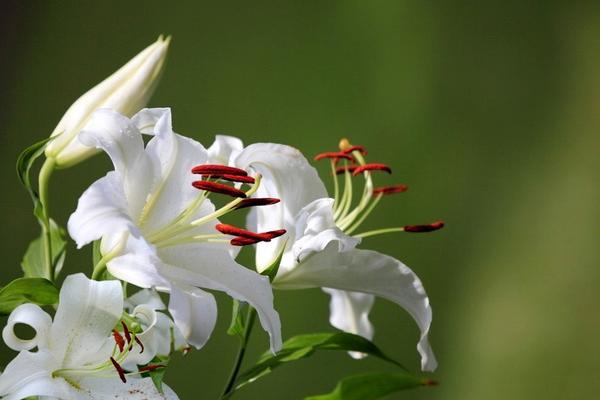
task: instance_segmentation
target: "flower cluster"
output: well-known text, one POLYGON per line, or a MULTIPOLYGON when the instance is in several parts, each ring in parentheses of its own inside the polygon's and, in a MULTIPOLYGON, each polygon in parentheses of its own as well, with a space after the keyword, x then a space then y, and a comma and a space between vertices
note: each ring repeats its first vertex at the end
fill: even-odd
MULTIPOLYGON (((274 290, 320 288, 331 296, 330 324, 342 332, 328 336, 329 344, 359 359, 369 354, 391 361, 371 343, 375 331, 368 317, 376 296, 392 301, 408 312, 421 331, 417 346, 423 371, 433 371, 437 364, 428 339, 432 316, 429 300, 418 276, 397 258, 358 247, 363 238, 393 232, 419 233, 441 229, 443 221, 357 232, 383 197, 407 191, 407 185, 375 186, 376 173, 392 173, 389 165, 366 162, 367 150, 343 138, 337 150, 316 155, 315 160, 329 160, 334 191, 331 197, 315 169, 300 151, 282 144, 258 143, 245 146, 239 138, 218 135, 210 147, 174 132, 170 108, 143 108, 155 88, 164 66, 170 39, 160 38, 111 76, 78 99, 65 114, 50 137, 26 150, 18 161, 20 177, 32 196, 43 235, 29 247, 23 265, 25 276, 2 289, 11 293, 9 319, 1 334, 7 346, 19 353, 0 376, 0 397, 15 400, 31 397, 69 399, 176 399, 178 395, 161 380, 172 353, 202 348, 214 331, 218 310, 212 291, 224 292, 234 300, 234 316, 230 333, 239 335, 244 350, 256 316, 270 338, 271 363, 282 363, 285 351, 296 350, 293 339, 283 344, 279 315, 274 306, 274 290), (67 233, 79 248, 93 244, 95 256, 90 278, 81 273, 67 276, 58 291, 59 274, 64 260, 65 231, 50 218, 48 188, 53 170, 72 167, 98 152, 105 152, 114 168, 84 191, 67 223, 67 233), (248 268, 237 261, 241 247, 253 247, 256 264, 248 268), (35 189, 28 178, 34 160, 46 155, 35 189), (27 324, 36 333, 32 339, 22 339, 14 327, 27 324), (226 222, 233 215, 248 212, 245 228, 226 222), (53 317, 39 306, 55 306, 53 317), (356 185, 362 182, 360 198, 356 198, 356 185)), ((250 373, 239 375, 240 357, 222 395, 226 399, 245 383, 258 379, 250 373)), ((413 379, 414 386, 432 383, 404 372, 403 379, 413 379)), ((323 344, 309 343, 310 352, 323 344)))

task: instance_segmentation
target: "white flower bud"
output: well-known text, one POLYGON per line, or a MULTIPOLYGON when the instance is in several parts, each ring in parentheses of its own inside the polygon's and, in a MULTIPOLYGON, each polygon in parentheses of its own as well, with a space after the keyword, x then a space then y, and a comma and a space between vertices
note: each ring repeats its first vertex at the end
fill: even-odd
POLYGON ((99 150, 85 146, 79 142, 77 135, 84 128, 94 111, 101 108, 108 108, 130 117, 145 106, 157 85, 164 66, 170 39, 160 36, 156 42, 149 46, 110 76, 87 92, 74 102, 66 112, 51 135, 57 137, 49 143, 46 149, 46 156, 53 159, 56 167, 65 168, 73 165, 89 157, 99 150))

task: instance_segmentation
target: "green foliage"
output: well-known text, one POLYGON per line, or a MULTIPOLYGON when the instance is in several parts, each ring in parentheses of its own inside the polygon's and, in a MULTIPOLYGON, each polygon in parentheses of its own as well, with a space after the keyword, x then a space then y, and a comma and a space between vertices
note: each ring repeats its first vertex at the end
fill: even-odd
POLYGON ((339 382, 334 390, 328 394, 306 397, 305 400, 376 400, 398 391, 414 388, 427 385, 433 385, 432 381, 414 376, 407 373, 402 372, 400 373, 367 373, 344 378, 339 382))
POLYGON ((401 364, 386 355, 374 344, 370 341, 360 336, 343 332, 335 333, 322 333, 298 335, 286 341, 283 345, 282 350, 275 355, 266 352, 260 359, 257 364, 240 375, 238 382, 237 389, 250 382, 252 382, 269 373, 274 369, 287 363, 299 360, 310 356, 317 350, 330 350, 353 351, 364 353, 381 359, 391 363, 401 368, 405 369, 401 364))
POLYGON ((59 298, 59 294, 58 290, 51 282, 46 279, 40 278, 19 278, 11 282, 0 290, 0 315, 8 315, 18 306, 24 303, 32 303, 40 305, 49 305, 56 304, 59 298))
POLYGON ((276 276, 278 272, 281 261, 287 244, 287 239, 286 241, 281 248, 279 253, 278 255, 271 265, 264 269, 261 273, 263 275, 268 277, 271 282, 273 281, 276 276))
MULTIPOLYGON (((45 262, 43 236, 43 232, 42 235, 30 243, 24 256, 21 264, 25 277, 31 278, 40 277, 44 277, 45 271, 45 262)), ((50 220, 50 230, 51 244, 53 252, 53 266, 55 273, 55 279, 60 272, 62 268, 66 254, 66 234, 64 229, 59 226, 52 220, 50 220)))
POLYGON ((35 189, 32 188, 30 177, 30 171, 34 163, 43 153, 46 146, 53 138, 48 138, 33 144, 24 150, 19 156, 17 160, 16 167, 17 173, 20 180, 29 193, 36 208, 40 206, 39 196, 35 189))
POLYGON ((160 394, 164 393, 162 383, 163 385, 164 376, 166 372, 167 366, 170 360, 170 356, 156 356, 148 365, 162 365, 163 367, 142 373, 142 377, 150 377, 160 394))
POLYGON ((232 336, 238 336, 241 340, 245 340, 245 333, 244 333, 247 320, 245 313, 246 313, 248 308, 248 304, 244 302, 241 302, 235 299, 233 299, 232 319, 229 327, 228 328, 227 333, 232 336))

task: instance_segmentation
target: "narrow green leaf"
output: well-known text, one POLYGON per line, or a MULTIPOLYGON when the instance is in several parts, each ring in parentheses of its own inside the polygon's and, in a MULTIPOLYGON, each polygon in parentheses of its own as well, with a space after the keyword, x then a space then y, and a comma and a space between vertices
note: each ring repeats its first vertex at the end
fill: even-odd
POLYGON ((233 299, 232 319, 229 327, 228 328, 227 333, 232 336, 239 336, 243 341, 246 321, 245 315, 248 307, 247 303, 243 302, 233 299))
POLYGON ((24 303, 32 303, 40 305, 50 305, 58 303, 59 294, 58 289, 48 280, 41 278, 19 278, 11 282, 0 290, 0 315, 8 315, 18 306, 24 303))
POLYGON ((414 376, 407 373, 367 373, 348 377, 341 380, 336 387, 331 393, 321 395, 306 397, 305 400, 376 400, 396 392, 421 386, 428 386, 433 385, 432 381, 414 376))
POLYGON ((29 193, 35 205, 40 201, 37 193, 31 184, 29 173, 36 159, 42 155, 46 146, 53 138, 47 138, 26 148, 19 156, 17 160, 16 167, 17 173, 20 180, 29 193))
POLYGON ((381 359, 391 363, 401 368, 405 369, 401 364, 386 355, 374 344, 370 341, 360 336, 343 332, 338 332, 334 333, 322 333, 298 335, 288 340, 284 343, 281 351, 274 355, 269 352, 265 353, 259 360, 257 364, 240 375, 238 382, 237 389, 248 383, 253 382, 272 371, 274 369, 287 363, 299 360, 310 356, 317 350, 327 350, 354 351, 364 353, 381 359))
MULTIPOLYGON (((43 237, 40 236, 30 243, 25 254, 21 264, 25 277, 33 278, 36 277, 43 277, 45 273, 44 268, 45 263, 43 237)), ((52 220, 50 220, 51 244, 53 252, 53 264, 56 277, 62 268, 66 254, 66 233, 64 229, 59 226, 52 220)))

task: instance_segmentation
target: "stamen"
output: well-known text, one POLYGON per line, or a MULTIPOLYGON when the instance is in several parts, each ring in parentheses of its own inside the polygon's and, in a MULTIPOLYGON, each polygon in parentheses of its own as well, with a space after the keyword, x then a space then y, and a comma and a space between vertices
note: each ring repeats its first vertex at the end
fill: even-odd
POLYGON ((342 149, 342 152, 348 154, 353 153, 351 152, 357 151, 364 156, 367 155, 367 152, 364 146, 358 145, 352 145, 352 146, 342 149))
POLYGON ((145 349, 143 344, 140 339, 136 336, 134 336, 134 339, 137 344, 141 347, 140 353, 141 355, 144 351, 144 349, 145 349))
POLYGON ((238 175, 226 174, 221 174, 219 175, 204 175, 202 176, 210 177, 216 179, 224 180, 233 182, 237 182, 253 184, 255 183, 255 179, 253 177, 249 176, 238 175))
POLYGON ((443 221, 437 221, 435 222, 430 224, 422 225, 408 225, 403 227, 405 232, 418 233, 425 232, 429 232, 438 230, 444 227, 444 225, 445 225, 443 221))
POLYGON ((123 325, 124 334, 128 344, 131 342, 131 335, 129 330, 125 322, 123 321, 121 321, 122 327, 123 325))
POLYGON ((224 174, 231 175, 245 176, 249 174, 241 169, 224 165, 214 164, 203 164, 205 165, 200 165, 193 168, 192 171, 193 174, 210 175, 222 175, 224 174))
POLYGON ((267 235, 272 239, 276 238, 283 235, 287 232, 286 229, 278 229, 280 230, 275 230, 261 233, 261 235, 267 235))
POLYGON ((238 246, 243 246, 255 244, 259 242, 261 242, 261 240, 254 239, 243 237, 235 237, 237 238, 233 238, 230 242, 231 245, 238 246))
POLYGON ((148 365, 147 365, 138 369, 139 372, 150 372, 161 368, 165 368, 165 365, 157 364, 150 364, 148 365))
POLYGON ((241 209, 249 207, 258 206, 263 206, 276 204, 280 202, 280 199, 274 198, 244 198, 236 207, 235 205, 235 209, 241 209))
POLYGON ((234 197, 242 198, 246 198, 246 193, 241 190, 235 188, 224 184, 214 182, 204 181, 195 181, 191 184, 196 188, 202 190, 228 195, 234 197))
POLYGON ((325 152, 319 154, 314 157, 314 160, 317 161, 324 159, 335 159, 333 160, 345 159, 350 161, 354 161, 354 158, 350 155, 343 152, 325 152))
POLYGON ((399 185, 395 185, 379 187, 373 189, 373 194, 376 195, 387 195, 399 193, 402 193, 408 190, 408 186, 403 184, 397 184, 399 185))
POLYGON ((122 382, 124 383, 128 382, 126 380, 125 372, 118 362, 112 357, 110 357, 110 361, 111 361, 114 367, 117 371, 122 382))
POLYGON ((370 171, 377 170, 384 171, 391 174, 392 172, 390 167, 384 164, 378 163, 374 163, 370 164, 367 164, 359 166, 353 171, 353 176, 359 175, 361 173, 366 171, 370 171))
POLYGON ((351 173, 355 171, 359 166, 357 165, 347 165, 349 166, 345 166, 336 168, 336 172, 335 170, 336 175, 340 175, 345 173, 347 172, 351 173))
POLYGON ((240 228, 231 225, 225 224, 217 224, 215 227, 218 231, 224 234, 260 241, 270 241, 271 237, 268 233, 257 233, 240 228))
POLYGON ((113 330, 113 336, 116 343, 119 349, 119 352, 123 352, 125 344, 125 342, 122 336, 115 330, 113 330))

